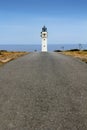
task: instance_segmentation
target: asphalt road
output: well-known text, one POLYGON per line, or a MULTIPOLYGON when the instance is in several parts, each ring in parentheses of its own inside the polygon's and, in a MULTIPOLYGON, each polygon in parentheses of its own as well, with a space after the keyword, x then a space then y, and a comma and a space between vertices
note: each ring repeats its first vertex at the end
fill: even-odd
POLYGON ((77 59, 55 53, 32 53, 30 54, 8 63, 2 67, 0 67, 0 130, 87 130, 87 64, 84 63, 77 59))

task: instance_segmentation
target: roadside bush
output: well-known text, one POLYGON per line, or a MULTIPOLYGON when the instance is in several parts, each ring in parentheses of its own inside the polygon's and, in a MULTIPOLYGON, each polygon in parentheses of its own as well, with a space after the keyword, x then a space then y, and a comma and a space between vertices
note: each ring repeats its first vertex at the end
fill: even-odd
POLYGON ((54 52, 63 52, 60 50, 54 50, 54 52))
POLYGON ((87 49, 86 49, 82 51, 87 51, 87 49))
POLYGON ((70 49, 72 50, 68 50, 71 51, 81 51, 78 49, 70 49))
POLYGON ((0 52, 7 52, 7 50, 0 50, 0 52))

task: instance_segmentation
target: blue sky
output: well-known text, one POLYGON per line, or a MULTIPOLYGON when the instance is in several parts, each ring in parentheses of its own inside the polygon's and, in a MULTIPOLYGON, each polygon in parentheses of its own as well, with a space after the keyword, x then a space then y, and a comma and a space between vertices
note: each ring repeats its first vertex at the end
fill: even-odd
POLYGON ((0 0, 0 44, 41 44, 41 40, 40 35, 41 29, 45 24, 48 29, 48 43, 51 44, 69 44, 77 43, 75 44, 81 43, 83 43, 81 44, 87 43, 87 0, 41 0, 0 0))

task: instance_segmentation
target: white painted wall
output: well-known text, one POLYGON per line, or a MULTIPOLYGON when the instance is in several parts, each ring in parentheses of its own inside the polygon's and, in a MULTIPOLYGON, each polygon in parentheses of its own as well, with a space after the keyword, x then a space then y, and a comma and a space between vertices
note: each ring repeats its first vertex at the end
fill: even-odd
POLYGON ((47 37, 48 33, 46 32, 42 32, 41 36, 42 34, 41 38, 42 36, 42 52, 47 52, 47 37))

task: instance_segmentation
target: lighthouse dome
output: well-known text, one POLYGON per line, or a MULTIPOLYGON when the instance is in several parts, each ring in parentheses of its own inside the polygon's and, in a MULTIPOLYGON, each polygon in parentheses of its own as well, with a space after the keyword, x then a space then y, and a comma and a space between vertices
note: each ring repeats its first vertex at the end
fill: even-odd
POLYGON ((43 25, 42 32, 47 32, 47 28, 44 26, 43 25))

